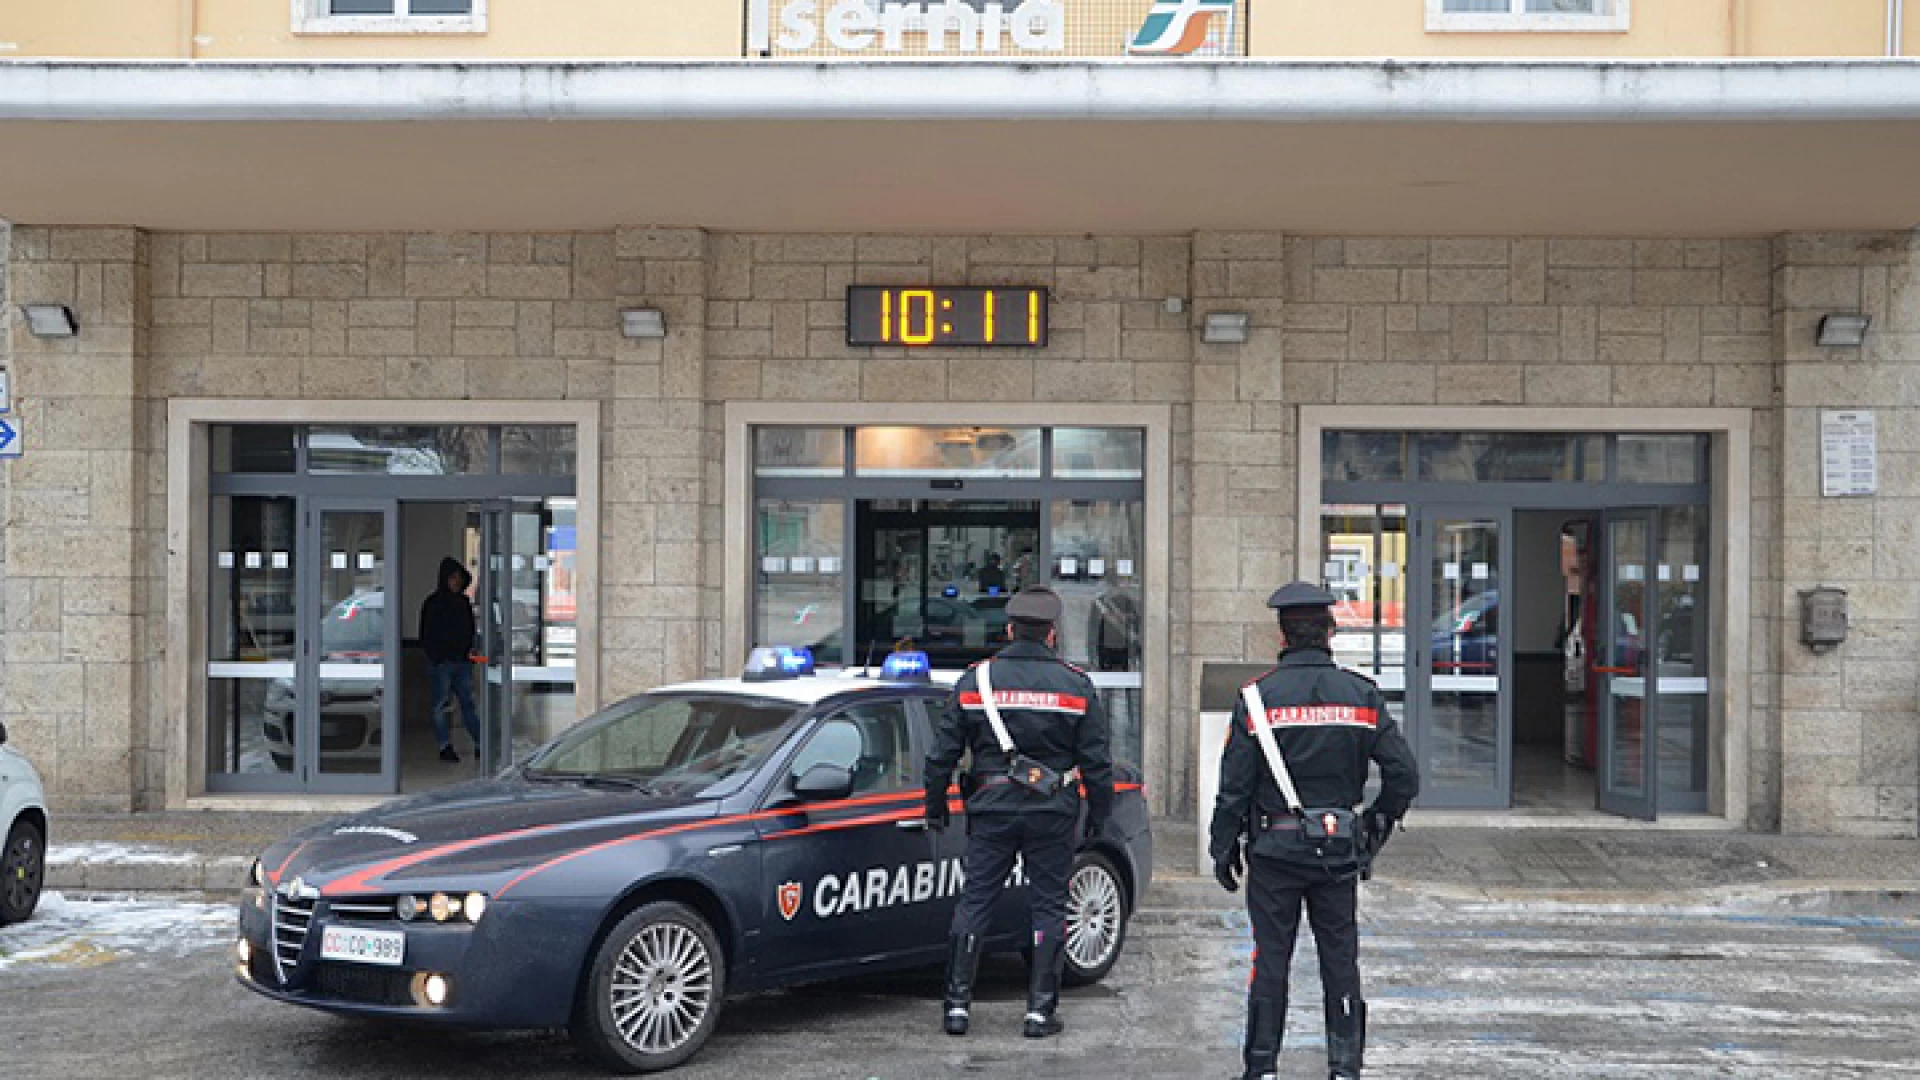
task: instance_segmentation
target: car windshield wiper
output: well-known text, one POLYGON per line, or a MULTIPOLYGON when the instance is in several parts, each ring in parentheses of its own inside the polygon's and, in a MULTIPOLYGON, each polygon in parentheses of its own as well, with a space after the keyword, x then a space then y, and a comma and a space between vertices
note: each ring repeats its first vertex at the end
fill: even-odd
POLYGON ((528 781, 552 783, 578 783, 586 786, 634 790, 651 793, 655 790, 652 784, 638 778, 616 774, 603 773, 537 771, 527 769, 522 774, 528 781))

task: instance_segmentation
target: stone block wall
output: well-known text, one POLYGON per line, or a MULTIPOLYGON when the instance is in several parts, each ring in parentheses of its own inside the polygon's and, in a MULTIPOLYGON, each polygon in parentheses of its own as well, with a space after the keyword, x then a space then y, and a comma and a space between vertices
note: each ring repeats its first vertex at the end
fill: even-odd
POLYGON ((1782 401, 1778 565, 1767 609, 1778 658, 1779 824, 1786 832, 1913 835, 1920 809, 1920 628, 1920 241, 1912 234, 1786 236, 1773 244, 1775 302, 1780 318, 1782 401), (1819 454, 1822 409, 1872 408, 1877 420, 1879 487, 1872 498, 1823 498, 1819 454), (1820 655, 1799 644, 1800 589, 1832 584, 1848 589, 1852 627, 1847 643, 1820 655), (1874 320, 1864 349, 1823 349, 1817 345, 1818 320, 1831 312, 1862 311, 1874 320))
POLYGON ((148 756, 148 685, 157 632, 154 552, 150 548, 148 371, 144 363, 150 311, 143 284, 150 256, 147 236, 131 229, 45 229, 14 228, 7 260, 6 355, 14 379, 14 413, 27 438, 27 455, 4 466, 4 623, 0 625, 0 714, 13 741, 51 778, 65 808, 111 810, 132 808, 148 756), (44 302, 70 305, 83 333, 63 340, 31 336, 15 305, 44 302))

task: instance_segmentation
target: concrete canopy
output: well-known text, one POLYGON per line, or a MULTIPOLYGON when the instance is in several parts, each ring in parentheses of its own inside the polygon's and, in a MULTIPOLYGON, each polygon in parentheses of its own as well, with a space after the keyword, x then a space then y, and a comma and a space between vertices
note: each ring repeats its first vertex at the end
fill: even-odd
POLYGON ((453 64, 120 63, 0 62, 0 216, 17 222, 218 231, 561 230, 653 223, 749 231, 862 232, 1142 233, 1253 229, 1355 234, 1753 235, 1792 231, 1907 229, 1920 223, 1920 64, 1899 61, 1661 62, 772 63, 767 61, 453 64))

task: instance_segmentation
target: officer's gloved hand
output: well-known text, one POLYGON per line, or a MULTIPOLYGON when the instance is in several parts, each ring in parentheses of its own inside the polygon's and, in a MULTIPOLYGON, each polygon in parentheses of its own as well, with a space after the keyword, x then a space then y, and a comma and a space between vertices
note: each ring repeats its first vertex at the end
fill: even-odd
POLYGON ((1363 812, 1363 826, 1365 830, 1367 850, 1371 852, 1378 852, 1385 845, 1395 826, 1396 821, 1376 809, 1370 808, 1363 812))
POLYGON ((1236 841, 1227 852, 1215 860, 1214 871, 1216 879, 1223 889, 1230 893, 1238 892, 1240 879, 1244 872, 1244 859, 1240 843, 1236 841))
POLYGON ((930 791, 926 798, 924 814, 927 827, 936 832, 944 831, 951 823, 951 812, 945 791, 936 794, 930 791))

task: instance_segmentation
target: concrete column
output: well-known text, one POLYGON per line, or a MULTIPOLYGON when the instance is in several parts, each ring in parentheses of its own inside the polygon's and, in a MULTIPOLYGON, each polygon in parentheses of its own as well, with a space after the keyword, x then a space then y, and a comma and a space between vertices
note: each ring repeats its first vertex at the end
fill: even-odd
POLYGON ((1778 455, 1781 505, 1777 623, 1781 773, 1781 824, 1784 832, 1913 835, 1920 820, 1920 503, 1920 245, 1911 233, 1785 236, 1775 244, 1775 290, 1784 400, 1778 455), (1872 497, 1828 498, 1821 494, 1820 415, 1823 409, 1871 408, 1878 420, 1879 491, 1872 497), (1853 625, 1846 644, 1820 655, 1799 643, 1800 590, 1832 584, 1848 589, 1853 625), (1828 313, 1862 311, 1874 320, 1864 349, 1830 349, 1817 346, 1818 323, 1828 313))
POLYGON ((14 380, 15 415, 26 431, 26 455, 5 467, 4 680, 0 684, 0 714, 16 744, 44 771, 55 805, 69 809, 128 810, 146 765, 148 668, 156 661, 147 631, 153 536, 148 510, 148 415, 143 358, 148 321, 146 236, 134 229, 20 228, 13 230, 4 321, 14 380), (80 331, 70 339, 32 337, 16 310, 19 303, 64 303, 74 310, 80 331))
POLYGON ((656 308, 665 315, 665 339, 621 339, 615 352, 614 379, 603 466, 602 645, 603 700, 613 700, 667 682, 698 677, 719 670, 719 613, 721 448, 716 416, 710 418, 705 396, 706 369, 707 236, 697 229, 622 228, 615 238, 616 300, 618 308, 656 308))

